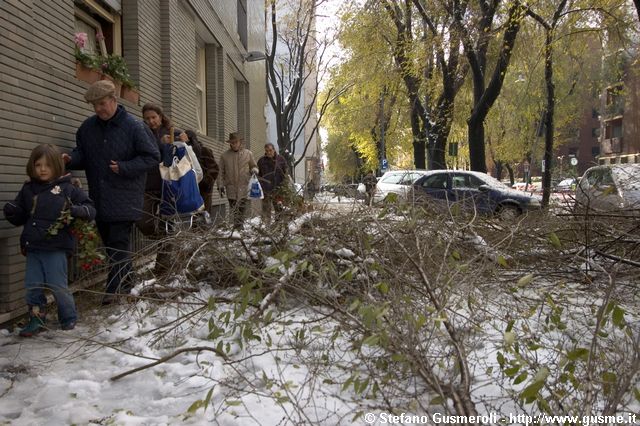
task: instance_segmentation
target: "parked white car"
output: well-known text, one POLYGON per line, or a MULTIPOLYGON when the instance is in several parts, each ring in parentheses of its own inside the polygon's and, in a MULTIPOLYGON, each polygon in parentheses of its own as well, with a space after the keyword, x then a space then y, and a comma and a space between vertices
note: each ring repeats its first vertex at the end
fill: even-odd
POLYGON ((378 181, 373 196, 373 203, 378 203, 385 199, 389 194, 395 194, 399 201, 406 201, 411 192, 413 183, 419 178, 428 173, 428 170, 395 170, 386 172, 378 181))
POLYGON ((614 164, 596 166, 586 170, 576 189, 576 208, 580 210, 590 210, 602 212, 620 212, 636 214, 640 215, 640 164, 614 164))
POLYGON ((562 180, 553 188, 554 192, 573 192, 575 189, 577 185, 577 180, 574 178, 567 178, 562 180))

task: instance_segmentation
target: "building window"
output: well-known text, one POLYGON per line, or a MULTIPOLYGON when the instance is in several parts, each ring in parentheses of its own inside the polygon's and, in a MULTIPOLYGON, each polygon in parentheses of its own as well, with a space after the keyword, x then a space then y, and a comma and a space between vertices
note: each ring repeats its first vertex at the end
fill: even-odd
POLYGON ((599 146, 595 146, 591 148, 591 152, 593 157, 596 157, 600 155, 600 148, 599 146))
POLYGON ((247 40, 247 32, 248 34, 247 25, 247 4, 246 0, 237 0, 237 16, 238 34, 241 42, 246 50, 248 45, 247 40))
POLYGON ((623 134, 622 119, 615 119, 617 120, 610 121, 606 123, 605 132, 605 139, 621 138, 623 134))
POLYGON ((196 49, 196 107, 198 127, 198 131, 203 134, 207 134, 207 113, 206 90, 206 56, 204 43, 198 41, 196 49))
POLYGON ((236 88, 237 116, 237 129, 243 136, 246 141, 250 141, 249 122, 250 122, 249 115, 250 108, 249 103, 249 97, 248 84, 245 82, 236 80, 235 84, 236 88))
POLYGON ((87 42, 84 49, 87 53, 104 55, 111 54, 122 55, 121 12, 121 2, 116 0, 103 1, 97 0, 84 0, 83 2, 77 3, 74 12, 74 29, 76 33, 87 33, 87 42))

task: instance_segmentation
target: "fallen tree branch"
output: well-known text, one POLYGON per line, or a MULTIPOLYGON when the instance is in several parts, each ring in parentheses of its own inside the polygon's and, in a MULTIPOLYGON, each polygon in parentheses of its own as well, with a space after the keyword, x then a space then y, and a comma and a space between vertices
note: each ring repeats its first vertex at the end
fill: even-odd
POLYGON ((158 365, 168 361, 178 355, 182 353, 189 352, 198 352, 207 351, 212 352, 224 359, 226 361, 228 361, 228 357, 222 352, 214 348, 202 346, 187 348, 180 349, 164 357, 163 357, 152 363, 144 365, 117 375, 110 378, 111 381, 116 381, 127 376, 138 372, 158 365))

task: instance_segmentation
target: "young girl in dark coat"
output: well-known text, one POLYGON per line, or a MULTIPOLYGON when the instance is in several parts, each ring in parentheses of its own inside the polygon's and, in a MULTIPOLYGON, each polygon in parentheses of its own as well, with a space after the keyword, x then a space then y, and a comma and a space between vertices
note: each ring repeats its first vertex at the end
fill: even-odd
POLYGON ((46 298, 44 294, 44 287, 51 289, 58 307, 58 320, 63 330, 70 330, 74 328, 77 320, 77 313, 73 297, 68 287, 67 257, 72 254, 75 244, 74 238, 70 231, 69 226, 65 226, 53 235, 50 231, 57 222, 63 211, 68 210, 72 217, 93 220, 96 212, 92 201, 84 191, 71 183, 71 174, 65 174, 65 168, 60 151, 54 145, 42 144, 32 150, 26 169, 30 180, 25 183, 14 201, 5 204, 3 211, 7 220, 15 226, 24 226, 20 241, 22 253, 26 255, 25 287, 26 291, 26 301, 29 308, 30 321, 26 327, 20 331, 20 336, 29 337, 45 329, 45 316, 46 298))

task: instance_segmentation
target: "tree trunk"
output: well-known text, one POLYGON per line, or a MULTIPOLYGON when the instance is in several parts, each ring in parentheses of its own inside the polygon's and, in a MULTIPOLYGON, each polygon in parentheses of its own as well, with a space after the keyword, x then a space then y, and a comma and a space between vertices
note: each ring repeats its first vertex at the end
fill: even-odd
MULTIPOLYGON (((509 64, 515 41, 521 25, 521 21, 525 10, 518 0, 510 8, 502 44, 491 79, 485 89, 485 83, 483 67, 475 66, 471 67, 474 85, 474 105, 471 115, 467 121, 468 125, 468 130, 471 170, 487 173, 486 156, 484 146, 484 122, 490 110, 500 93, 509 64)), ((486 51, 477 57, 473 51, 466 53, 470 60, 476 63, 484 62, 486 51)), ((467 42, 465 48, 469 47, 471 43, 467 42)))
POLYGON ((513 185, 515 182, 515 177, 513 169, 509 163, 505 163, 505 165, 504 165, 508 172, 510 181, 510 186, 514 186, 513 185))
POLYGON ((486 165, 486 159, 484 141, 484 125, 482 120, 469 120, 468 125, 468 137, 470 161, 471 171, 477 171, 486 173, 487 170, 486 165))
POLYGON ((552 37, 553 31, 547 30, 545 45, 545 80, 547 96, 547 103, 545 119, 545 149, 544 156, 545 168, 542 181, 543 194, 542 201, 542 206, 547 207, 549 203, 550 195, 552 168, 554 125, 554 109, 555 105, 553 76, 552 37))
POLYGON ((426 149, 425 143, 426 139, 426 133, 423 129, 420 123, 420 113, 414 102, 411 111, 411 122, 413 139, 414 157, 414 165, 416 169, 426 169, 426 163, 425 159, 426 149))
POLYGON ((445 150, 447 139, 448 131, 435 126, 432 133, 428 138, 429 139, 427 160, 428 160, 428 170, 441 169, 447 169, 446 158, 446 154, 445 150))
POLYGON ((426 154, 426 149, 424 139, 420 140, 414 137, 413 147, 414 149, 414 164, 416 169, 426 169, 426 160, 425 162, 426 154))
POLYGON ((501 180, 503 172, 503 163, 500 161, 494 161, 495 165, 495 175, 494 177, 499 180, 501 180))

